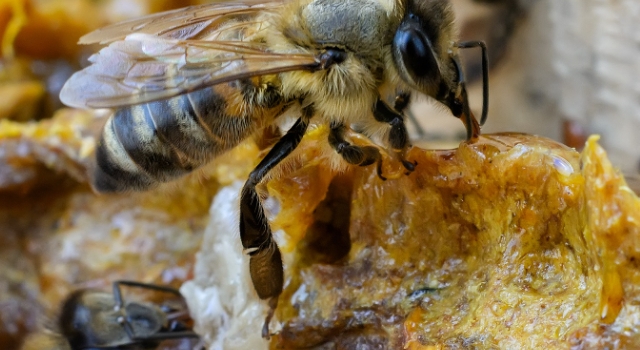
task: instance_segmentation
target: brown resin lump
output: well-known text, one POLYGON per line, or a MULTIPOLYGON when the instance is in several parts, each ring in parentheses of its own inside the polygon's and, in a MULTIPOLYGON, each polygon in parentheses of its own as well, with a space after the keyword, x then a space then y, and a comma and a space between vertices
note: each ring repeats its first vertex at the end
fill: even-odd
MULTIPOLYGON (((608 238, 599 229, 605 220, 594 220, 601 207, 614 208, 600 216, 616 217, 638 208, 638 200, 631 191, 625 192, 622 177, 610 181, 610 193, 624 192, 625 204, 612 207, 594 186, 603 175, 592 172, 593 166, 610 169, 603 154, 586 153, 597 145, 593 139, 582 157, 574 150, 544 138, 512 134, 485 135, 476 143, 462 143, 457 150, 431 151, 413 147, 407 158, 419 162, 415 173, 390 177, 386 182, 378 179, 375 167, 351 168, 346 171, 334 171, 335 155, 322 150, 321 142, 327 131, 320 128, 308 134, 285 172, 265 185, 265 203, 284 257, 286 284, 276 314, 276 334, 269 343, 271 348, 351 348, 357 344, 388 348, 429 349, 471 347, 483 349, 516 348, 565 348, 571 344, 588 344, 587 336, 598 340, 600 324, 610 331, 609 338, 622 336, 614 328, 620 322, 624 282, 614 253, 620 240, 608 238)), ((224 291, 226 281, 214 267, 226 263, 221 255, 209 256, 220 243, 222 231, 236 232, 227 225, 209 227, 197 264, 209 268, 196 270, 195 279, 182 289, 189 299, 205 301, 206 290, 224 291)), ((225 326, 208 330, 202 321, 200 332, 234 340, 234 330, 243 324, 259 333, 259 327, 241 311, 261 307, 246 276, 240 278, 250 300, 239 309, 222 299, 218 312, 227 316, 225 326)), ((618 227, 625 228, 626 240, 637 238, 638 221, 618 219, 618 227)), ((204 310, 193 312, 196 320, 211 319, 212 314, 204 310)), ((246 263, 240 252, 229 263, 246 263)), ((252 346, 268 348, 267 343, 256 338, 252 346)), ((233 343, 222 340, 226 348, 234 348, 233 343)), ((211 209, 214 216, 226 215, 211 209)))

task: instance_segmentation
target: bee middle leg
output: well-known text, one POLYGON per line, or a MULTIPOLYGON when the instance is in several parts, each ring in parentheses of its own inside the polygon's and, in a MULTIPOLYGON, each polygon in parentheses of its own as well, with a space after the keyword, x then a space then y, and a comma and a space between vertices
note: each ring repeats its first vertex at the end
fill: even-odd
POLYGON ((359 146, 351 144, 345 140, 344 133, 345 135, 346 127, 341 123, 332 123, 330 129, 329 142, 332 147, 346 161, 351 164, 362 166, 367 166, 377 161, 377 171, 378 177, 384 181, 386 179, 382 174, 382 158, 378 148, 371 146, 359 146))
POLYGON ((265 321, 262 332, 264 339, 269 337, 269 323, 277 306, 279 296, 283 291, 284 275, 281 253, 273 238, 271 229, 265 215, 259 196, 256 191, 256 187, 273 168, 290 154, 299 144, 307 129, 312 111, 310 107, 303 109, 303 115, 280 140, 276 143, 265 157, 251 173, 242 190, 240 202, 240 236, 244 249, 249 251, 250 261, 250 273, 253 285, 260 299, 268 299, 270 309, 265 321))
MULTIPOLYGON (((405 153, 409 146, 409 138, 402 114, 390 108, 386 103, 379 99, 378 100, 373 112, 374 116, 377 121, 389 124, 391 128, 388 139, 391 147, 398 156, 406 170, 409 172, 413 172, 417 163, 411 162, 405 159, 405 153)), ((408 105, 408 95, 404 97, 400 96, 396 101, 396 105, 403 109, 408 105)))

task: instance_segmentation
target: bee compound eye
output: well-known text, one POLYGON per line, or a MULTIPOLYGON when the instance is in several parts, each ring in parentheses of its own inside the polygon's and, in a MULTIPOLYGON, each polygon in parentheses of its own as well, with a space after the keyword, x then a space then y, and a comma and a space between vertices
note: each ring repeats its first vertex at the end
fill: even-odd
POLYGON ((129 303, 126 307, 126 321, 131 327, 135 334, 139 336, 147 336, 158 332, 162 326, 162 315, 159 310, 157 310, 146 305, 135 303, 129 303))
POLYGON ((408 25, 399 29, 396 33, 393 43, 395 49, 396 59, 397 63, 402 65, 407 75, 417 83, 421 81, 426 82, 434 82, 438 80, 439 76, 439 70, 437 62, 433 52, 431 43, 429 39, 421 29, 416 25, 408 25))

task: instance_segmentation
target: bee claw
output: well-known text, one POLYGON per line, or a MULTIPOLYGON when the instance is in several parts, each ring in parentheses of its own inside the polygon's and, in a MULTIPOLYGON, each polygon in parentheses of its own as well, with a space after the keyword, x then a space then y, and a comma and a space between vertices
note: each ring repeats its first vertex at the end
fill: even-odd
POLYGON ((402 163, 406 170, 408 170, 407 175, 414 171, 415 171, 415 167, 417 166, 417 162, 416 161, 412 162, 406 160, 402 160, 402 163))
POLYGON ((262 338, 269 340, 271 335, 270 331, 269 330, 269 324, 274 315, 278 302, 278 296, 276 296, 271 298, 268 302, 269 308, 269 310, 265 319, 265 320, 262 331, 262 338))
POLYGON ((377 173, 378 177, 383 181, 385 181, 388 179, 382 175, 382 166, 381 161, 378 162, 377 173))
POLYGON ((270 337, 269 326, 267 322, 265 322, 264 326, 263 324, 262 334, 262 338, 266 340, 270 340, 270 337))

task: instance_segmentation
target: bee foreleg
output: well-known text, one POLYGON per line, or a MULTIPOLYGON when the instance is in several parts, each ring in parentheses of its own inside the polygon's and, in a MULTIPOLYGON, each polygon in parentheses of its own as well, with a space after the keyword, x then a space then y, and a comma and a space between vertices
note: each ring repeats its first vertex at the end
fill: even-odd
POLYGON ((250 260, 250 273, 253 285, 260 299, 269 299, 270 310, 266 318, 262 333, 262 337, 269 338, 268 326, 278 302, 278 298, 282 291, 284 281, 282 260, 280 251, 272 236, 272 232, 255 188, 274 167, 291 153, 299 144, 307 129, 312 111, 312 107, 308 107, 303 110, 303 115, 281 139, 276 143, 265 157, 251 173, 242 190, 240 204, 240 236, 244 249, 249 250, 250 260))
POLYGON ((398 156, 406 170, 410 172, 414 171, 417 163, 412 163, 405 159, 405 153, 409 145, 409 139, 407 129, 402 115, 388 107, 382 100, 378 99, 375 108, 373 112, 374 116, 377 121, 389 124, 391 127, 388 138, 391 148, 398 156))
POLYGON ((400 113, 406 115, 410 121, 414 126, 419 139, 424 139, 426 135, 426 132, 417 118, 414 113, 411 112, 411 110, 407 110, 410 100, 410 94, 406 93, 401 93, 396 96, 394 105, 394 109, 400 113))
POLYGON ((364 146, 364 147, 353 145, 346 141, 344 135, 347 127, 340 123, 332 123, 329 138, 329 143, 344 160, 351 164, 362 166, 366 166, 377 162, 377 172, 380 179, 385 180, 387 179, 382 175, 382 158, 380 152, 376 147, 370 146, 364 146))

